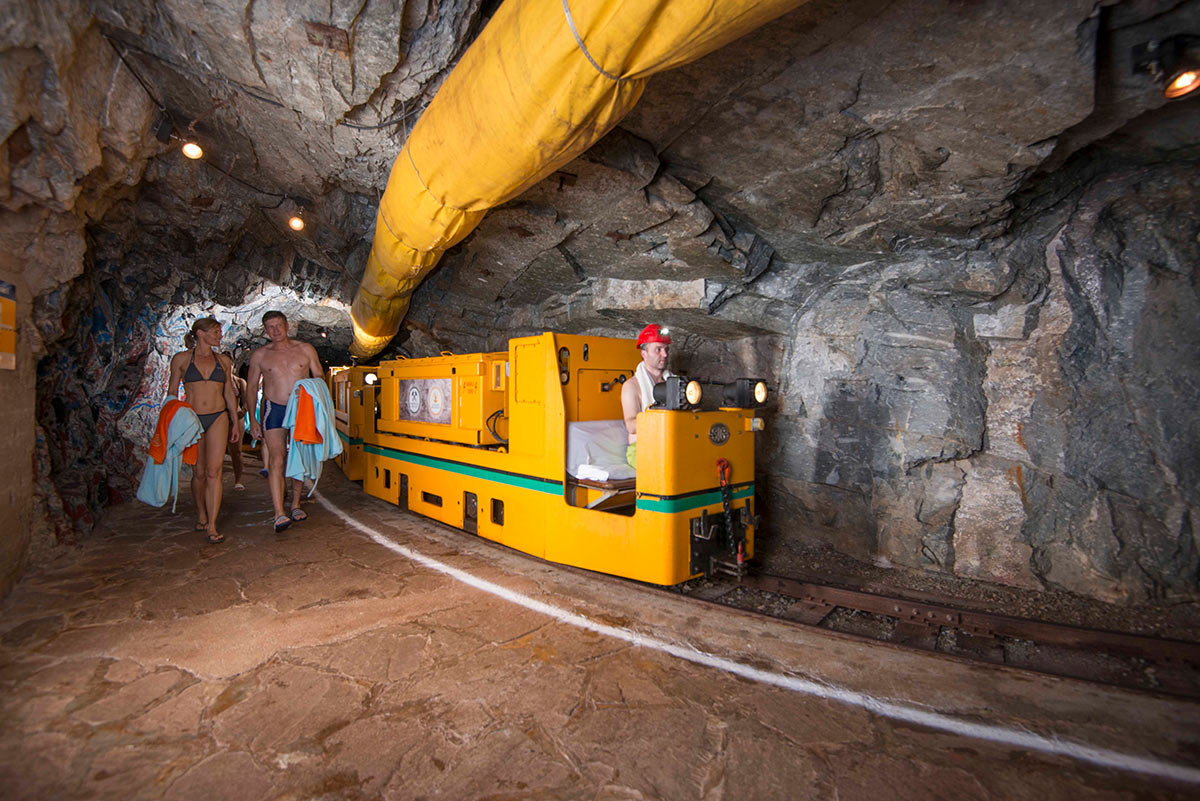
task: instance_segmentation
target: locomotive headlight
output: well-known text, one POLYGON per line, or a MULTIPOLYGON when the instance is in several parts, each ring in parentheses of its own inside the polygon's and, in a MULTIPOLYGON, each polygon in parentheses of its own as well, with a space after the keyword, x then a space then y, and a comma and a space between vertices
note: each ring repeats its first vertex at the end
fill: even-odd
POLYGON ((654 385, 653 394, 655 405, 670 410, 684 409, 698 404, 702 394, 700 383, 681 376, 671 376, 661 383, 654 385))
POLYGON ((368 385, 373 385, 378 382, 378 377, 376 373, 371 372, 365 374, 364 379, 364 383, 368 385))
POLYGON ((728 407, 745 408, 752 408, 763 405, 766 401, 768 393, 768 389, 765 381, 748 378, 742 378, 723 386, 723 397, 724 405, 728 407))

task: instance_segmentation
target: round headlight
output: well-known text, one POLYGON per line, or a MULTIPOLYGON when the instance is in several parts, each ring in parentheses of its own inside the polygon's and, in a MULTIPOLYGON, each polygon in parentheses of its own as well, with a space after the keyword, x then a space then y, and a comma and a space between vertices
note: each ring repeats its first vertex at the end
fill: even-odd
POLYGON ((693 380, 688 383, 685 390, 685 396, 688 403, 692 405, 699 405, 702 394, 702 388, 698 381, 693 380))
POLYGON ((364 382, 368 385, 374 385, 378 380, 377 374, 372 372, 365 374, 364 378, 364 382))
POLYGON ((755 383, 753 390, 753 395, 756 403, 762 404, 766 401, 767 395, 767 387, 765 382, 760 381, 755 383))

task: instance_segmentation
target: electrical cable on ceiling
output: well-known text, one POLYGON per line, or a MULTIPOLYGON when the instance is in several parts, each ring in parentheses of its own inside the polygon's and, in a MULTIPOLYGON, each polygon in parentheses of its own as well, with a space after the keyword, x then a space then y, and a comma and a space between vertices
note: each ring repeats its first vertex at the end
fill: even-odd
POLYGON ((159 101, 148 85, 137 72, 132 67, 125 57, 128 46, 123 44, 125 50, 118 49, 114 41, 106 35, 103 36, 110 45, 122 63, 143 89, 149 98, 159 109, 163 113, 169 113, 164 104, 159 101))
MULTIPOLYGON (((236 89, 259 101, 300 114, 298 109, 291 108, 276 100, 262 96, 252 91, 247 87, 237 82, 215 73, 203 73, 188 67, 176 63, 158 54, 144 48, 116 39, 125 47, 161 62, 180 72, 201 78, 215 79, 236 89)), ((101 34, 106 38, 115 49, 114 38, 106 33, 101 34)), ((128 62, 124 62, 128 68, 128 62)))
MULTIPOLYGON (((277 209, 289 195, 281 193, 264 190, 235 175, 229 170, 223 169, 210 159, 205 159, 203 163, 216 170, 224 176, 236 182, 257 193, 280 199, 274 206, 260 208, 277 209)), ((170 117, 170 113, 166 106, 160 102, 147 84, 124 56, 122 50, 117 47, 113 39, 106 34, 102 34, 130 73, 141 86, 148 96, 163 113, 170 117)), ((195 122, 219 108, 223 104, 219 102, 203 115, 192 122, 193 127, 195 122)), ((164 59, 159 59, 172 66, 177 66, 164 59)), ((147 52, 138 48, 134 48, 143 53, 147 52)))
POLYGON ((383 128, 403 122, 409 117, 420 112, 424 112, 425 106, 421 106, 410 111, 405 111, 405 105, 402 100, 402 109, 400 114, 384 122, 374 125, 364 125, 338 120, 336 124, 359 130, 374 130, 383 128))
POLYGON ((203 162, 227 177, 248 188, 258 193, 272 197, 280 198, 280 202, 271 208, 276 208, 289 196, 285 193, 281 193, 264 190, 242 179, 228 171, 221 168, 210 160, 207 159, 203 162))
MULTIPOLYGON (((236 82, 215 73, 203 73, 174 62, 154 52, 122 40, 102 31, 102 35, 125 67, 143 89, 147 96, 174 127, 179 128, 170 111, 126 57, 129 50, 133 50, 143 55, 161 62, 181 73, 205 79, 213 79, 230 86, 255 99, 273 106, 299 113, 297 109, 291 108, 278 101, 263 96, 236 82)), ((211 159, 203 159, 202 162, 218 172, 226 179, 230 179, 256 193, 278 199, 273 205, 256 206, 260 211, 275 210, 291 197, 289 194, 265 190, 234 174, 231 169, 224 169, 211 159)), ((406 122, 409 118, 424 111, 425 105, 409 110, 402 101, 401 114, 375 125, 365 125, 339 120, 334 123, 358 130, 375 130, 406 122)), ((188 130, 193 130, 196 123, 223 106, 228 106, 227 101, 219 101, 187 126, 188 130)), ((407 139, 408 126, 404 125, 404 132, 407 139)))

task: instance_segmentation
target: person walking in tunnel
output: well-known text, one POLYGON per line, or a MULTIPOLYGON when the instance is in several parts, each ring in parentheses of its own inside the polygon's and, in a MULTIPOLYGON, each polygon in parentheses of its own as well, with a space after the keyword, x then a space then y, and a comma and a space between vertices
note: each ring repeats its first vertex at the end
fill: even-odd
POLYGON ((669 358, 669 347, 672 341, 666 328, 657 324, 648 324, 640 333, 637 340, 641 360, 634 373, 634 380, 625 382, 622 387, 621 400, 625 425, 628 433, 627 462, 636 469, 637 414, 654 404, 653 389, 655 384, 662 383, 672 375, 666 366, 669 358))
MULTIPOLYGON (((245 487, 242 481, 244 470, 244 463, 242 451, 242 434, 245 430, 244 418, 247 413, 246 390, 246 380, 236 372, 231 376, 237 407, 237 412, 232 423, 233 427, 227 448, 234 474, 234 490, 243 491, 245 487), (235 440, 234 431, 238 434, 235 440)), ((229 351, 224 354, 232 363, 232 355, 229 351)), ((242 371, 246 369, 244 365, 242 371)))
POLYGON ((284 513, 285 469, 288 441, 284 418, 289 399, 297 381, 307 377, 322 378, 323 372, 315 348, 310 344, 290 338, 287 317, 280 311, 267 311, 262 318, 265 332, 270 342, 251 353, 247 381, 247 397, 257 394, 260 379, 264 398, 264 410, 261 422, 251 419, 251 436, 266 443, 269 453, 267 466, 274 513, 273 527, 276 533, 284 531, 292 523, 308 519, 301 507, 303 482, 293 479, 290 513, 284 513))
POLYGON ((173 355, 169 364, 168 397, 178 397, 181 382, 188 402, 197 415, 204 433, 200 441, 197 461, 193 469, 191 487, 197 510, 196 532, 206 532, 208 543, 220 543, 225 537, 216 529, 222 496, 222 468, 228 442, 240 437, 241 431, 232 426, 237 407, 232 381, 233 369, 232 360, 217 351, 221 340, 221 326, 215 318, 207 317, 196 320, 184 341, 186 349, 173 355))

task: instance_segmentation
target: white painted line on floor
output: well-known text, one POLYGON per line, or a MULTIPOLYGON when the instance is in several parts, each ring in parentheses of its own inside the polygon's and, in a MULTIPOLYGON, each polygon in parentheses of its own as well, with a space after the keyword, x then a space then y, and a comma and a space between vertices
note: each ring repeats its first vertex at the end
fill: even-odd
POLYGON ((1200 783, 1200 769, 1148 757, 1144 757, 998 725, 965 721, 946 715, 793 676, 755 668, 687 646, 668 642, 621 627, 595 622, 577 614, 534 599, 436 560, 395 542, 357 520, 319 493, 316 498, 327 509, 380 545, 411 560, 463 583, 530 610, 546 615, 563 623, 642 647, 659 651, 693 663, 703 665, 776 687, 861 708, 883 717, 968 737, 1070 758, 1097 765, 1190 783, 1200 783))

